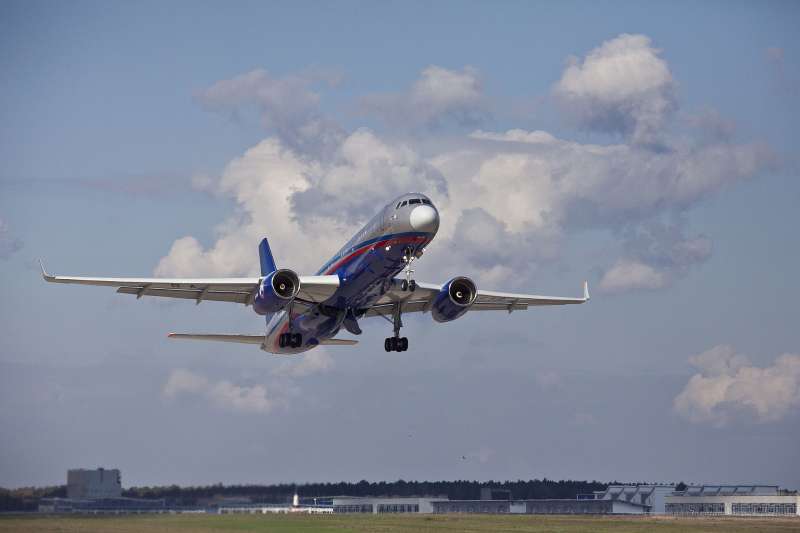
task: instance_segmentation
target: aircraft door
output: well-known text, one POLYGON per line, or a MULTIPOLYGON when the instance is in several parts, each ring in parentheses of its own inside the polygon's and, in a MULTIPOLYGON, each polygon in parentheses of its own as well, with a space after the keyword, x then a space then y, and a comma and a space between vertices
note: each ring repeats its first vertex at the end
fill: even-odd
POLYGON ((389 211, 387 205, 382 211, 380 215, 380 227, 381 231, 385 231, 389 224, 388 223, 389 211))

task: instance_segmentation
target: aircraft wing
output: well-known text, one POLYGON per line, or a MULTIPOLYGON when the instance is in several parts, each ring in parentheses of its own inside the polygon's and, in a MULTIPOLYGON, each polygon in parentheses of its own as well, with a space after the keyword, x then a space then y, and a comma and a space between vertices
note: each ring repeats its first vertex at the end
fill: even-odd
MULTIPOLYGON (((45 280, 49 282, 117 287, 117 293, 134 294, 139 298, 143 296, 155 296, 195 300, 198 305, 203 300, 234 302, 248 306, 252 304, 263 278, 210 278, 206 279, 130 278, 105 278, 52 276, 47 274, 42 266, 42 274, 45 280)), ((329 276, 299 276, 300 286, 297 299, 305 302, 314 303, 322 302, 332 296, 339 286, 339 278, 335 275, 329 276)))
MULTIPOLYGON (((265 341, 265 335, 222 334, 192 334, 170 333, 167 338, 169 338, 212 341, 263 345, 265 341)), ((354 345, 360 341, 347 339, 337 339, 333 338, 320 342, 320 345, 354 345)))
MULTIPOLYGON (((588 285, 584 282, 584 296, 580 298, 560 297, 506 293, 479 290, 475 300, 469 311, 498 310, 503 310, 510 313, 519 310, 524 310, 531 306, 579 304, 589 300, 588 285)), ((377 316, 391 317, 394 303, 399 302, 403 313, 421 312, 425 313, 430 310, 437 295, 443 286, 429 283, 418 283, 415 292, 404 291, 400 290, 400 280, 395 279, 395 284, 364 316, 368 317, 377 316)))

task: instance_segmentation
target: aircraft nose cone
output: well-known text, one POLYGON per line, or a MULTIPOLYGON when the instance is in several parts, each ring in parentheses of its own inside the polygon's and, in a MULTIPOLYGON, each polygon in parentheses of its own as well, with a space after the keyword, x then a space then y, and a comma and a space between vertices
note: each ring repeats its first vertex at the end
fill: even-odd
POLYGON ((437 211, 434 207, 427 205, 421 205, 413 209, 410 215, 410 223, 415 230, 430 233, 436 233, 439 226, 439 216, 437 211))

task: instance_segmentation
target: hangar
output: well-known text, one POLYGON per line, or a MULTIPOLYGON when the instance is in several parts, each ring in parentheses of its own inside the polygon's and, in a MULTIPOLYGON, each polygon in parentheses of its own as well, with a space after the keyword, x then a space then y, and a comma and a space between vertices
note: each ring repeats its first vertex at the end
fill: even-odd
POLYGON ((682 515, 712 514, 723 515, 762 516, 800 516, 800 495, 778 490, 778 486, 746 485, 730 486, 709 485, 691 486, 682 491, 674 491, 665 498, 665 514, 682 515))

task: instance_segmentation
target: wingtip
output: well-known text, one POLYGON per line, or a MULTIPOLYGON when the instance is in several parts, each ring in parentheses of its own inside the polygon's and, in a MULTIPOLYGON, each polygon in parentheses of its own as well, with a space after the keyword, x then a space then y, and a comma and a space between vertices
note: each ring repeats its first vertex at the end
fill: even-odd
POLYGON ((50 281, 51 278, 52 280, 52 276, 49 276, 46 272, 43 266, 42 260, 40 258, 39 260, 40 266, 43 277, 46 281, 50 281))
POLYGON ((590 298, 588 288, 588 282, 584 282, 584 298, 585 300, 589 300, 590 298))
POLYGON ((170 333, 169 335, 168 333, 168 338, 169 338, 173 337, 174 333, 170 333))

